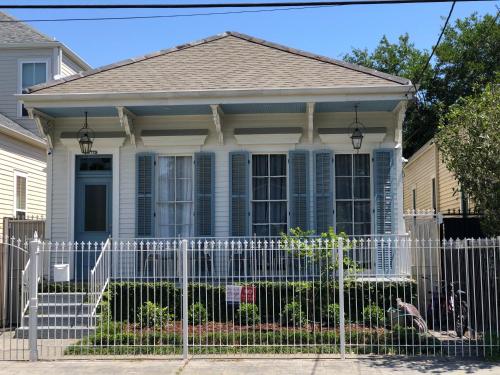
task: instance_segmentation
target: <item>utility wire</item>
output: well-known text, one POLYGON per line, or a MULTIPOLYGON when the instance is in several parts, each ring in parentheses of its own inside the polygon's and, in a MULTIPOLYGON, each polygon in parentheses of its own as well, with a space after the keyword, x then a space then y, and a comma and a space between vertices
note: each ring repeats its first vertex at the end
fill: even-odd
POLYGON ((119 20, 151 19, 175 18, 205 16, 226 15, 257 13, 266 13, 297 10, 314 9, 329 7, 331 6, 309 6, 307 7, 272 8, 270 9, 244 10, 236 11, 210 12, 199 13, 177 14, 163 15, 141 16, 106 17, 69 18, 41 19, 24 19, 20 20, 14 19, 4 20, 0 20, 0 23, 14 23, 37 22, 56 22, 79 21, 96 21, 119 20))
MULTIPOLYGON (((0 8, 9 9, 170 9, 219 8, 262 8, 271 7, 275 8, 282 7, 292 7, 337 6, 368 5, 402 4, 425 3, 437 3, 450 2, 453 0, 356 0, 348 1, 342 0, 340 1, 323 1, 269 2, 250 3, 246 2, 238 3, 214 3, 182 4, 120 4, 23 4, 0 4, 0 8)), ((456 0, 455 2, 495 1, 497 0, 456 0)))
MULTIPOLYGON (((444 34, 447 27, 457 1, 454 1, 451 7, 440 34, 425 64, 418 77, 414 83, 413 81, 413 86, 415 90, 415 94, 418 99, 418 91, 417 86, 422 79, 425 72, 429 65, 444 34)), ((404 141, 407 142, 413 138, 417 134, 417 130, 413 130, 415 131, 404 141)), ((409 89, 406 94, 407 96, 411 89, 409 89)), ((418 101, 416 104, 418 105, 418 101)))
MULTIPOLYGON (((448 24, 453 12, 456 2, 454 0, 450 9, 449 13, 443 26, 440 34, 437 41, 433 47, 432 51, 427 60, 426 63, 418 76, 418 78, 414 83, 413 81, 413 86, 415 90, 416 93, 418 91, 417 86, 420 82, 434 55, 438 46, 440 43, 448 24)), ((409 91, 405 94, 408 94, 410 90, 407 90, 409 91)))

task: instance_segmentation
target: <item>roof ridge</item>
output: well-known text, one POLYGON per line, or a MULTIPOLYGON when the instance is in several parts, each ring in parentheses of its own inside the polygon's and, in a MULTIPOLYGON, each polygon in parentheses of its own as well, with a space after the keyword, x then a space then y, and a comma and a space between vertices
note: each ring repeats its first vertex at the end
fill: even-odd
POLYGON ((52 81, 30 87, 24 92, 28 93, 32 93, 72 81, 113 69, 118 68, 183 50, 208 43, 231 36, 253 43, 282 51, 288 53, 326 63, 335 65, 358 72, 363 73, 404 85, 410 84, 410 80, 385 73, 358 65, 293 48, 276 43, 253 37, 249 35, 233 31, 225 31, 225 32, 169 48, 160 50, 136 57, 123 60, 96 68, 78 73, 52 81))
POLYGON ((336 65, 356 71, 368 74, 402 84, 411 84, 409 79, 386 73, 359 65, 336 59, 322 55, 316 54, 299 49, 290 47, 277 43, 258 38, 242 33, 231 31, 227 31, 226 34, 255 43, 286 52, 324 62, 336 65))
POLYGON ((51 42, 58 42, 58 40, 54 37, 52 37, 43 33, 32 26, 26 22, 22 21, 11 15, 3 11, 0 11, 0 15, 2 15, 9 19, 17 22, 22 25, 26 27, 30 30, 51 42))

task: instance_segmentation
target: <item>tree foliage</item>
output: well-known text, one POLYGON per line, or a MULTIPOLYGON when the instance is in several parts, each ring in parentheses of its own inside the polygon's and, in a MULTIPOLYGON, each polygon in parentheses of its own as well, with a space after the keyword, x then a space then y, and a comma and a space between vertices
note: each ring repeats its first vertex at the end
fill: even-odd
POLYGON ((483 223, 486 231, 491 234, 500 234, 500 88, 496 85, 488 85, 483 92, 462 99, 451 107, 448 113, 442 118, 436 140, 439 148, 442 152, 445 163, 448 169, 454 173, 459 183, 461 191, 471 198, 479 209, 484 215, 483 223))
POLYGON ((419 85, 416 102, 411 103, 407 111, 403 130, 404 148, 404 156, 410 156, 435 135, 440 118, 446 114, 451 106, 460 98, 472 94, 477 87, 483 87, 488 83, 493 81, 500 68, 500 24, 497 16, 487 15, 480 17, 475 13, 466 18, 457 20, 445 30, 442 41, 436 48, 435 55, 426 69, 425 64, 429 56, 429 51, 416 48, 407 34, 400 36, 396 43, 391 43, 384 35, 373 52, 363 49, 356 49, 344 56, 345 60, 384 72, 408 78, 414 83, 419 85))

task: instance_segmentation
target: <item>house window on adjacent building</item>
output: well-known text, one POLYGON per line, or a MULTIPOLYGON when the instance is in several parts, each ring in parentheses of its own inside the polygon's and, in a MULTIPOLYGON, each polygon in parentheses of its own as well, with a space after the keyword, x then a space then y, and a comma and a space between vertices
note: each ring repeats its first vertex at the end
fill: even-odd
POLYGON ((26 219, 27 199, 27 178, 25 174, 15 173, 15 184, 14 188, 15 198, 14 205, 15 217, 18 219, 26 219))
MULTIPOLYGON (((21 92, 25 89, 32 86, 43 83, 47 82, 47 62, 22 62, 20 69, 21 70, 20 75, 20 86, 21 92)), ((24 117, 29 116, 24 106, 21 103, 20 108, 20 115, 24 117)))
POLYGON ((413 210, 416 210, 417 203, 416 202, 416 188, 413 188, 412 191, 412 206, 413 210))
POLYGON ((341 154, 335 156, 335 169, 336 229, 337 233, 344 232, 349 235, 365 235, 371 233, 370 166, 370 154, 341 154))
POLYGON ((258 236, 278 236, 282 233, 287 233, 287 159, 286 155, 280 154, 268 154, 264 155, 252 155, 252 234, 258 236))
POLYGON ((437 208, 437 204, 436 187, 436 182, 435 178, 432 178, 431 182, 432 188, 432 208, 436 213, 437 208))
POLYGON ((159 237, 189 237, 193 235, 193 161, 191 156, 166 156, 158 158, 158 178, 157 201, 157 213, 158 231, 157 233, 159 237))

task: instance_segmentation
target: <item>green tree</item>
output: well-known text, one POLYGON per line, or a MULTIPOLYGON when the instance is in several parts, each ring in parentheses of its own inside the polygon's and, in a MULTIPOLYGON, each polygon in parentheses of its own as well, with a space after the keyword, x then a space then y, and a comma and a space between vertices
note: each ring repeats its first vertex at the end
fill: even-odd
POLYGON ((417 101, 409 105, 403 129, 404 155, 410 156, 435 135, 440 119, 459 98, 469 95, 478 87, 482 87, 493 80, 500 69, 500 24, 497 16, 487 15, 480 17, 475 13, 447 27, 440 45, 436 47, 435 55, 430 64, 423 70, 430 53, 426 50, 418 50, 410 40, 408 34, 400 36, 397 43, 390 43, 385 35, 373 52, 363 49, 356 49, 343 57, 347 61, 392 74, 405 77, 418 84, 417 101))
POLYGON ((483 225, 486 232, 492 235, 500 235, 500 91, 497 83, 496 85, 488 85, 484 91, 462 99, 450 107, 449 112, 442 118, 436 138, 438 146, 442 152, 444 161, 448 169, 454 173, 459 183, 461 191, 469 196, 484 215, 483 225))

